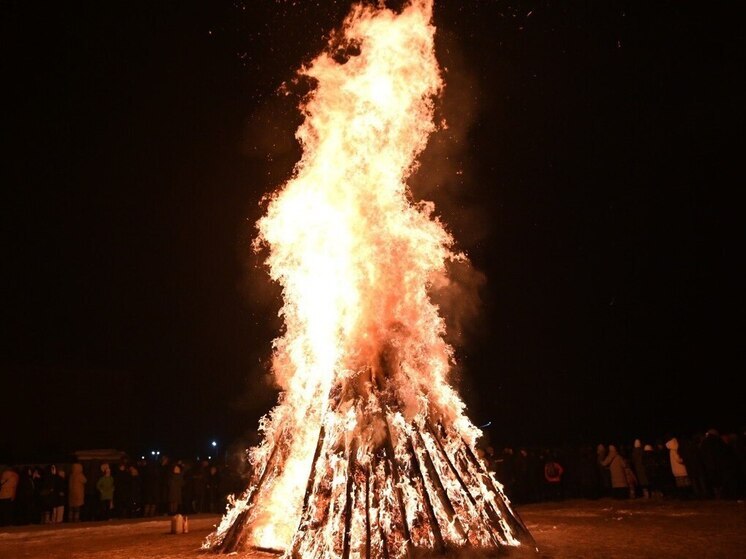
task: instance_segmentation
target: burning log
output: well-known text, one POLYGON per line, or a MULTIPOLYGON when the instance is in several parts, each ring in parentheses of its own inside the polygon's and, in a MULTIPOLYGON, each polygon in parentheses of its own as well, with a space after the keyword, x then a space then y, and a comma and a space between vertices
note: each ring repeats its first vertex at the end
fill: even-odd
POLYGON ((296 133, 304 152, 292 178, 269 199, 266 215, 259 221, 256 249, 267 248, 270 276, 282 285, 285 332, 274 343, 273 371, 283 390, 278 405, 261 421, 262 442, 248 452, 255 473, 245 493, 235 501, 202 547, 227 554, 251 548, 277 550, 294 559, 407 559, 468 548, 497 553, 534 542, 498 484, 474 452, 480 432, 465 415, 464 405, 449 383, 454 351, 445 341, 445 323, 431 299, 432 291, 448 286, 447 261, 467 261, 465 256, 453 250, 454 241, 427 202, 413 203, 405 182, 434 129, 434 104, 444 85, 435 55, 431 0, 411 0, 400 12, 358 3, 324 52, 300 72, 316 87, 303 101, 304 122, 296 133))
POLYGON ((221 543, 220 549, 227 551, 243 547, 245 545, 247 533, 247 517, 261 488, 271 471, 275 462, 275 458, 279 453, 280 445, 278 441, 273 447, 264 469, 256 484, 250 484, 250 487, 255 487, 250 492, 246 502, 246 508, 241 511, 226 533, 221 543))
MULTIPOLYGON (((437 491, 438 496, 447 515, 449 523, 453 525, 465 544, 468 539, 464 529, 459 520, 456 516, 456 512, 447 494, 446 490, 436 469, 434 462, 429 454, 423 438, 419 430, 414 430, 421 444, 423 458, 426 468, 428 477, 432 484, 434 484, 437 491)), ((410 442, 412 445, 412 450, 415 455, 414 445, 410 442)))

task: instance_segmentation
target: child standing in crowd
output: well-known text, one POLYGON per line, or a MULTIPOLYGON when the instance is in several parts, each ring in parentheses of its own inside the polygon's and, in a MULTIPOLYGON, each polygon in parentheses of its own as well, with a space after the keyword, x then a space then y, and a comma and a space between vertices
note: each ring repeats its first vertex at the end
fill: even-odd
POLYGON ((111 517, 111 510, 113 507, 113 501, 115 489, 113 476, 112 478, 110 467, 108 463, 101 464, 101 469, 103 474, 96 483, 96 487, 99 494, 100 507, 99 512, 99 519, 104 520, 109 520, 111 517))

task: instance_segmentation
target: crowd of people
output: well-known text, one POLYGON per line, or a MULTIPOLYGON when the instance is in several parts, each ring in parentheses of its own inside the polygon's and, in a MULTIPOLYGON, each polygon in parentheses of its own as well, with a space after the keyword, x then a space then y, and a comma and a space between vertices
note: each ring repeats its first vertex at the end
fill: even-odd
MULTIPOLYGON (((632 441, 629 445, 602 444, 558 449, 505 447, 498 453, 490 446, 478 448, 479 454, 501 484, 511 503, 520 504, 570 498, 595 499, 606 497, 617 498, 743 499, 746 494, 746 458, 743 435, 732 433, 722 435, 714 428, 704 433, 685 438, 667 437, 657 442, 632 441)), ((130 460, 123 458, 114 464, 97 461, 5 467, 0 476, 0 526, 39 523, 47 524, 167 515, 224 512, 229 495, 242 492, 247 486, 249 473, 205 460, 194 462, 160 456, 158 460, 130 460)))
POLYGON ((620 499, 643 498, 716 499, 743 499, 746 495, 746 454, 743 435, 736 433, 721 434, 714 428, 682 439, 674 436, 663 437, 660 441, 648 442, 637 439, 627 444, 601 444, 559 449, 513 448, 508 446, 498 453, 490 446, 478 451, 503 486, 505 493, 513 503, 520 504, 568 498, 598 499, 605 496, 620 499))
POLYGON ((97 521, 118 518, 152 517, 162 515, 208 513, 220 514, 225 510, 228 496, 242 491, 247 485, 247 475, 225 465, 205 460, 198 461, 174 460, 164 455, 155 460, 131 460, 124 458, 115 463, 96 460, 57 464, 9 466, 4 468, 0 477, 0 526, 32 524, 55 524, 65 522, 97 521))

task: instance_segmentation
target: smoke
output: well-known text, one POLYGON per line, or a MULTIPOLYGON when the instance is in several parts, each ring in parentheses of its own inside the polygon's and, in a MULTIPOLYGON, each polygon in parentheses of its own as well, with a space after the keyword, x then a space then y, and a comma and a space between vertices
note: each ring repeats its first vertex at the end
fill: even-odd
POLYGON ((250 345, 252 365, 248 372, 244 390, 232 399, 231 408, 258 418, 276 403, 279 386, 278 379, 271 373, 272 340, 281 334, 284 325, 279 313, 282 303, 282 290, 279 284, 271 280, 265 264, 266 251, 255 251, 254 243, 258 233, 256 223, 266 211, 267 196, 290 178, 302 151, 294 135, 302 119, 296 108, 301 92, 280 88, 262 102, 248 118, 244 130, 241 147, 249 168, 246 187, 247 203, 244 220, 237 233, 236 257, 241 267, 237 289, 252 318, 250 345))
POLYGON ((436 54, 443 68, 445 87, 436 107, 436 121, 441 125, 431 137, 408 184, 416 200, 433 200, 437 214, 454 238, 456 251, 463 251, 467 258, 449 262, 447 272, 449 281, 445 286, 434 289, 431 295, 446 322, 448 343, 455 347, 468 346, 469 342, 481 328, 480 315, 482 304, 480 293, 487 280, 486 276, 468 259, 470 249, 478 247, 488 234, 490 221, 479 195, 484 195, 485 188, 477 182, 473 149, 469 142, 469 135, 479 116, 479 86, 477 76, 471 72, 457 40, 440 27, 436 36, 436 54))
POLYGON ((488 231, 489 217, 483 209, 484 205, 480 197, 486 188, 477 181, 475 154, 470 141, 470 134, 479 117, 481 102, 480 87, 477 75, 469 69, 468 61, 462 52, 457 39, 439 27, 436 36, 436 55, 442 67, 444 87, 436 105, 435 120, 439 127, 430 137, 426 148, 420 156, 417 168, 408 181, 413 197, 435 201, 437 211, 454 235, 458 244, 463 247, 470 247, 482 240, 488 231))

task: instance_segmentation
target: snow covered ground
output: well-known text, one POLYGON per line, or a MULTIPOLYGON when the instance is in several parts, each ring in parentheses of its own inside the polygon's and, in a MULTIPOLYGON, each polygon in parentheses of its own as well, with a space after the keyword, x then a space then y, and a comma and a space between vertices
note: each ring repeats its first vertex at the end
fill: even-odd
MULTIPOLYGON (((629 559, 679 559, 683 558, 746 559, 746 503, 730 501, 709 501, 637 500, 620 502, 606 499, 596 501, 573 500, 555 503, 543 503, 521 506, 517 510, 536 540, 539 552, 530 554, 539 559, 629 559)), ((189 534, 170 534, 171 522, 169 517, 49 526, 11 527, 0 530, 0 559, 205 559, 216 555, 200 550, 200 544, 220 518, 214 516, 198 515, 189 518, 189 534)), ((253 552, 239 555, 243 559, 265 559, 274 556, 253 552)))

